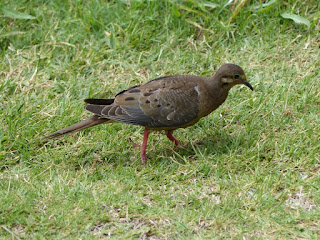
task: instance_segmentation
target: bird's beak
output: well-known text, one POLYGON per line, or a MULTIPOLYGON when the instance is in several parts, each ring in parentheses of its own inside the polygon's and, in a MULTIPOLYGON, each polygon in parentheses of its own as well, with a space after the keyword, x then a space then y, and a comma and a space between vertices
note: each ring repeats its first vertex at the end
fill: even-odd
POLYGON ((250 83, 246 80, 242 83, 251 89, 253 91, 254 90, 250 83))

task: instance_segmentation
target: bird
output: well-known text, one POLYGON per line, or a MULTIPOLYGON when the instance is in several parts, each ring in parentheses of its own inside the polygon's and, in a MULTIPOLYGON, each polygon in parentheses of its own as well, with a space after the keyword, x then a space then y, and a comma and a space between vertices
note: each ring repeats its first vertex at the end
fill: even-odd
POLYGON ((151 131, 160 131, 164 130, 167 137, 171 141, 177 146, 181 145, 178 139, 173 136, 173 131, 180 128, 185 128, 195 124, 202 118, 206 116, 218 108, 226 99, 231 88, 236 85, 243 84, 252 90, 253 88, 247 79, 243 69, 239 65, 228 63, 221 66, 213 76, 209 77, 189 75, 174 75, 161 77, 150 81, 144 84, 131 87, 116 94, 114 98, 107 99, 89 98, 83 101, 88 104, 84 108, 93 114, 91 117, 69 126, 44 137, 48 139, 59 137, 67 134, 76 132, 100 124, 117 122, 140 126, 144 127, 144 133, 142 145, 133 144, 141 148, 140 158, 144 165, 148 159, 146 152, 148 138, 151 131))

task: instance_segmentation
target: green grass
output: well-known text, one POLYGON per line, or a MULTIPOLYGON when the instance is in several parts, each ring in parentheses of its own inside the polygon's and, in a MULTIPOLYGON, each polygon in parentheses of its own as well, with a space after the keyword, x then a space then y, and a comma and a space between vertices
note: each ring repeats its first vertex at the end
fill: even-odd
POLYGON ((4 1, 0 2, 0 115, 0 239, 98 239, 102 238, 123 239, 218 239, 222 238, 243 239, 320 239, 319 139, 320 75, 320 4, 316 1, 278 1, 265 9, 249 10, 266 1, 249 1, 228 24, 236 7, 217 0, 217 5, 204 6, 200 1, 36 1, 4 1), (96 127, 57 140, 43 141, 41 137, 91 115, 83 110, 83 99, 90 97, 110 97, 128 87, 163 75, 182 74, 211 75, 225 62, 236 63, 243 67, 255 92, 239 86, 232 89, 227 100, 219 109, 190 128, 175 131, 175 136, 184 143, 191 142, 191 148, 174 152, 172 144, 162 133, 151 133, 147 152, 150 160, 144 167, 141 163, 139 149, 132 147, 129 138, 137 142, 142 141, 142 128, 117 123, 96 127), (310 21, 310 27, 280 17, 283 12, 300 15, 310 21), (28 17, 8 17, 8 9, 24 13, 28 17))

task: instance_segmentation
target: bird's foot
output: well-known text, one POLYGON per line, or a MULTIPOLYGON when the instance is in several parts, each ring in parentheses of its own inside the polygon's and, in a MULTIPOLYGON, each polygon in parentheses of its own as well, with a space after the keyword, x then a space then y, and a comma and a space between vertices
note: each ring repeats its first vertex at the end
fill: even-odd
POLYGON ((134 142, 133 141, 130 137, 129 140, 132 144, 133 147, 137 147, 141 149, 142 147, 142 146, 134 142))
MULTIPOLYGON (((144 165, 147 161, 148 159, 148 157, 146 155, 146 153, 141 152, 141 160, 144 165)), ((137 147, 141 149, 142 149, 142 145, 140 145, 134 142, 133 141, 130 137, 129 140, 132 144, 133 147, 137 147)))
POLYGON ((189 145, 190 143, 189 142, 185 144, 184 145, 179 142, 178 141, 178 145, 175 146, 174 150, 175 152, 178 148, 179 147, 183 147, 181 148, 186 149, 189 145))
POLYGON ((145 153, 141 153, 141 160, 144 165, 148 160, 148 158, 145 153))
POLYGON ((139 147, 141 150, 141 160, 144 165, 147 162, 148 158, 146 155, 146 152, 147 142, 149 134, 149 130, 145 129, 144 132, 144 136, 142 145, 141 145, 134 143, 132 139, 130 137, 129 140, 132 144, 135 147, 139 147))
POLYGON ((168 131, 167 130, 166 135, 170 141, 172 141, 176 146, 174 149, 174 151, 176 151, 179 145, 180 146, 183 148, 188 148, 186 147, 190 144, 188 143, 184 145, 180 143, 178 139, 175 138, 172 134, 173 131, 168 131))
POLYGON ((185 144, 184 144, 179 143, 178 147, 179 146, 185 149, 186 148, 189 146, 190 142, 189 142, 185 144))
POLYGON ((132 146, 135 147, 142 148, 142 146, 133 142, 132 141, 132 146))

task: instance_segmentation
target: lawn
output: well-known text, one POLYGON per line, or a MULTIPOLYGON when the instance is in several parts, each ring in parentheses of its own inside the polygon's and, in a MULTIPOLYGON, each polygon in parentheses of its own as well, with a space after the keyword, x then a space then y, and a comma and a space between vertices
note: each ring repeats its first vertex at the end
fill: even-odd
POLYGON ((89 1, 72 0, 52 1, 2 0, 0 4, 0 193, 0 239, 226 239, 320 239, 320 130, 319 126, 320 94, 320 2, 315 0, 205 1, 186 0, 156 1, 139 0, 89 1), (173 145, 161 131, 150 134, 147 152, 149 160, 145 166, 141 162, 139 149, 132 146, 130 140, 142 142, 143 128, 119 123, 98 126, 55 140, 42 140, 44 136, 91 115, 83 109, 85 98, 109 98, 129 87, 166 75, 184 74, 210 76, 222 65, 229 62, 240 65, 245 71, 248 79, 255 91, 241 85, 232 88, 226 101, 220 108, 191 127, 175 131, 175 136, 184 143, 190 142, 189 148, 175 151, 173 145))

